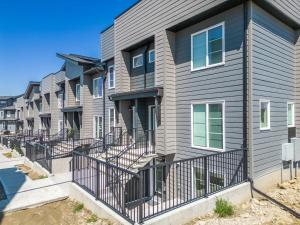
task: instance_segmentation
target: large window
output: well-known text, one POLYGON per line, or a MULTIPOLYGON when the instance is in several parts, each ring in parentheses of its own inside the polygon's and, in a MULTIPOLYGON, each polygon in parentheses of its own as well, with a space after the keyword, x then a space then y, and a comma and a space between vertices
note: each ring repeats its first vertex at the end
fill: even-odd
POLYGON ((153 63, 155 60, 155 50, 153 49, 149 51, 149 63, 153 63))
POLYGON ((260 129, 262 130, 266 130, 270 129, 270 101, 268 100, 260 100, 260 129))
POLYGON ((11 112, 9 111, 7 111, 7 118, 10 118, 11 116, 11 112))
POLYGON ((109 74, 108 78, 110 79, 108 79, 109 89, 114 88, 115 88, 115 73, 114 66, 110 66, 108 69, 109 74))
POLYGON ((94 138, 98 139, 102 138, 103 132, 103 122, 102 117, 98 116, 94 116, 93 127, 93 134, 94 138))
POLYGON ((75 98, 76 96, 76 101, 80 101, 80 96, 81 88, 80 84, 76 84, 76 94, 75 98))
POLYGON ((104 78, 100 77, 93 80, 93 97, 95 98, 99 98, 103 96, 103 79, 104 78))
POLYGON ((192 55, 191 66, 192 71, 220 65, 225 63, 225 48, 224 27, 224 23, 222 23, 217 25, 201 31, 194 34, 192 34, 192 41, 191 39, 192 49, 191 47, 192 55))
POLYGON ((58 107, 59 109, 63 108, 63 95, 61 92, 58 96, 58 107))
POLYGON ((215 150, 224 150, 224 102, 210 102, 208 103, 192 104, 192 146, 194 147, 205 148, 215 150))
POLYGON ((109 111, 109 132, 113 131, 112 130, 112 127, 115 127, 115 110, 114 108, 110 108, 109 111))
POLYGON ((133 68, 137 68, 143 66, 143 62, 144 64, 143 59, 143 54, 139 54, 141 55, 134 56, 133 59, 133 68))
POLYGON ((294 103, 288 103, 287 115, 288 127, 294 127, 295 125, 295 108, 294 103))

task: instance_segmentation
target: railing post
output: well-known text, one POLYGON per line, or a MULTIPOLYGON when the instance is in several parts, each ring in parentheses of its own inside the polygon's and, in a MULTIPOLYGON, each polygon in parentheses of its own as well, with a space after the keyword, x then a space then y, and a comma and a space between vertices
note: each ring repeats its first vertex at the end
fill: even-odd
POLYGON ((204 158, 204 175, 205 185, 204 196, 207 197, 208 197, 208 158, 206 155, 204 158))
POLYGON ((247 148, 243 149, 243 159, 244 169, 243 167, 244 171, 244 175, 243 173, 244 177, 244 181, 248 179, 248 163, 247 152, 247 148))
POLYGON ((139 208, 138 218, 138 222, 140 225, 143 221, 143 181, 141 173, 138 177, 139 183, 139 201, 140 199, 139 208))
POLYGON ((96 200, 99 200, 99 162, 97 159, 96 164, 97 162, 96 167, 96 171, 97 169, 96 174, 96 183, 97 181, 96 186, 96 200))
POLYGON ((72 170, 72 182, 74 182, 74 178, 75 168, 75 154, 73 150, 72 152, 72 166, 71 164, 72 170))

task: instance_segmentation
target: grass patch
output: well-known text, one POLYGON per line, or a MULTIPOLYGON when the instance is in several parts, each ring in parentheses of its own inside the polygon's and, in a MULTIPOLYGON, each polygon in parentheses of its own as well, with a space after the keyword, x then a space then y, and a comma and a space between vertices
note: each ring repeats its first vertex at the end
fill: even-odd
POLYGON ((234 213, 234 209, 233 205, 229 202, 223 199, 217 199, 216 204, 216 209, 215 207, 214 212, 220 217, 225 217, 232 216, 234 213))
POLYGON ((86 217, 86 222, 89 223, 93 223, 97 222, 98 218, 95 214, 90 215, 87 219, 86 217))
POLYGON ((73 208, 73 212, 75 213, 79 212, 84 208, 84 204, 82 203, 80 203, 76 202, 73 208))
POLYGON ((38 179, 45 179, 49 177, 45 175, 40 175, 38 179))
POLYGON ((8 153, 3 153, 4 156, 8 158, 12 158, 12 153, 10 152, 6 152, 8 153))

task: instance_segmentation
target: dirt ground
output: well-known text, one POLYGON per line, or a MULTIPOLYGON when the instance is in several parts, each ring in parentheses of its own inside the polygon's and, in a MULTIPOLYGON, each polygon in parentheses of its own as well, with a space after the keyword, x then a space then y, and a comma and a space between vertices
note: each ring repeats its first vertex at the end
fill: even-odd
MULTIPOLYGON (((255 198, 250 201, 235 208, 235 215, 227 218, 219 218, 215 215, 209 215, 205 217, 196 219, 187 224, 190 225, 256 225, 300 225, 300 220, 296 218, 289 213, 283 210, 279 207, 270 202, 263 198, 255 198)), ((296 211, 300 213, 300 176, 298 178, 280 185, 276 188, 268 192, 267 194, 278 201, 288 206, 296 211)))
POLYGON ((49 204, 35 208, 25 210, 11 213, 4 214, 2 222, 0 218, 0 225, 85 225, 89 224, 94 225, 112 225, 115 224, 109 221, 98 218, 96 222, 87 222, 89 218, 93 215, 87 209, 83 209, 78 212, 73 211, 76 203, 70 200, 65 200, 58 202, 49 204))

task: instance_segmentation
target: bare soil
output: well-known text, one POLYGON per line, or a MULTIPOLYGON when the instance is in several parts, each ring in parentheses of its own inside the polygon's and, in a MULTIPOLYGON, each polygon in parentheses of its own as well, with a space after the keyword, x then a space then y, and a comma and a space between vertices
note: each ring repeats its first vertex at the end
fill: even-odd
POLYGON ((39 207, 11 213, 4 214, 1 222, 0 218, 0 225, 91 225, 89 224, 96 225, 111 225, 115 224, 108 220, 97 218, 97 221, 88 223, 88 219, 92 217, 92 213, 86 209, 82 209, 81 211, 77 212, 73 212, 76 203, 70 200, 62 201, 45 205, 39 207))
MULTIPOLYGON (((293 216, 289 213, 278 206, 270 202, 266 199, 262 198, 254 198, 254 199, 235 208, 235 213, 233 216, 226 218, 220 218, 216 215, 211 215, 193 220, 187 225, 255 225, 300 225, 300 220, 293 216)), ((300 176, 298 178, 282 184, 278 185, 278 187, 266 193, 273 198, 291 208, 300 214, 300 176)))
POLYGON ((29 167, 23 164, 18 165, 16 166, 18 170, 22 171, 22 172, 33 180, 35 180, 47 178, 47 177, 34 171, 29 167))

